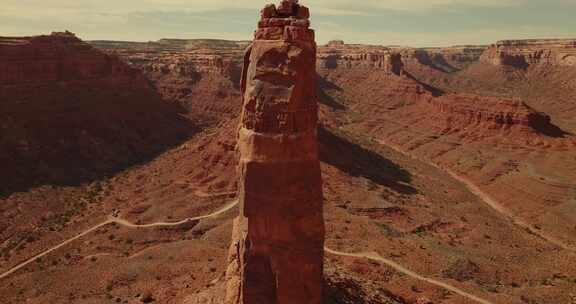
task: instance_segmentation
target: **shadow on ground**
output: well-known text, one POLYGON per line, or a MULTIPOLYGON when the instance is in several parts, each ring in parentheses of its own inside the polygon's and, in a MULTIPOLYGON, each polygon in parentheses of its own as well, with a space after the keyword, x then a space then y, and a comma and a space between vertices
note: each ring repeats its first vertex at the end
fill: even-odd
POLYGON ((0 105, 0 190, 0 198, 15 192, 27 191, 31 188, 42 185, 63 186, 77 186, 88 182, 97 181, 122 171, 132 166, 148 162, 167 150, 177 146, 188 139, 199 130, 185 115, 184 110, 174 104, 165 101, 152 89, 127 90, 123 89, 73 88, 63 88, 47 87, 44 92, 23 103, 20 97, 0 105))
POLYGON ((327 106, 334 110, 345 110, 346 106, 336 100, 326 92, 329 91, 337 91, 339 92, 343 90, 332 82, 326 79, 319 75, 317 77, 318 84, 317 88, 318 102, 327 106))
POLYGON ((533 128, 540 133, 546 136, 554 138, 564 138, 575 135, 565 131, 551 122, 549 118, 546 114, 542 113, 542 117, 545 118, 539 121, 532 124, 533 128))
POLYGON ((321 161, 334 166, 351 176, 366 178, 379 185, 385 186, 399 193, 406 194, 416 194, 417 190, 408 184, 412 181, 410 173, 379 154, 347 139, 344 135, 338 135, 324 127, 319 127, 320 157, 321 161))

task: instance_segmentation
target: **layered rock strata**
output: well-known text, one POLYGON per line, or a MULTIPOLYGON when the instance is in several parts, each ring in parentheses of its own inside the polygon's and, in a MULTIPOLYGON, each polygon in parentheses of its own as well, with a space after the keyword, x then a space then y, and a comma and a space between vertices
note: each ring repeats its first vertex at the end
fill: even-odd
POLYGON ((548 115, 538 112, 531 108, 519 99, 480 96, 469 94, 450 94, 437 98, 433 98, 430 102, 437 111, 452 117, 451 122, 456 125, 459 121, 463 126, 472 125, 482 125, 484 130, 500 128, 506 129, 513 128, 519 128, 532 131, 552 128, 551 119, 548 115))
POLYGON ((399 75, 401 73, 403 65, 401 55, 397 53, 392 52, 389 48, 376 46, 348 45, 341 41, 332 41, 325 46, 320 48, 317 56, 318 62, 318 68, 323 69, 333 69, 342 68, 347 69, 354 68, 373 69, 382 70, 399 75))
POLYGON ((69 32, 30 37, 0 37, 0 168, 0 194, 13 192, 44 184, 74 184, 87 180, 93 180, 144 159, 178 143, 194 131, 192 125, 180 115, 180 109, 160 98, 142 72, 125 63, 116 56, 104 53, 92 47, 69 32))
MULTIPOLYGON (((241 66, 237 57, 241 57, 241 51, 235 52, 225 52, 213 50, 196 50, 198 51, 175 54, 143 54, 131 56, 128 60, 136 66, 140 67, 152 82, 159 93, 167 100, 180 101, 189 99, 202 94, 202 90, 210 92, 218 97, 232 93, 236 94, 237 87, 231 87, 239 83, 241 71, 241 66)), ((227 101, 228 105, 232 101, 227 101)))
POLYGON ((576 66, 576 39, 545 39, 543 40, 508 40, 500 41, 490 46, 481 57, 481 62, 498 66, 510 66, 518 68, 526 68, 532 65, 571 66, 576 66))
POLYGON ((145 87, 145 78, 135 70, 121 62, 117 57, 106 55, 80 40, 72 33, 68 32, 60 33, 56 32, 49 35, 30 37, 0 37, 0 85, 7 89, 9 85, 31 83, 75 82, 79 83, 89 81, 92 85, 95 81, 112 86, 121 85, 133 87, 145 87))
POLYGON ((463 69, 472 64, 478 62, 480 57, 486 49, 486 47, 480 46, 453 46, 455 47, 437 48, 427 48, 419 49, 409 48, 397 50, 402 55, 402 59, 407 66, 417 66, 422 65, 434 68, 448 73, 457 71, 463 69))
POLYGON ((321 303, 321 288, 322 284, 324 231, 322 204, 322 182, 318 157, 317 134, 316 73, 315 69, 316 49, 313 30, 309 29, 309 10, 295 1, 284 0, 278 6, 268 5, 262 10, 259 25, 253 43, 246 52, 242 79, 243 107, 239 133, 240 169, 239 193, 240 197, 240 215, 235 222, 228 269, 226 304, 258 304, 321 303))

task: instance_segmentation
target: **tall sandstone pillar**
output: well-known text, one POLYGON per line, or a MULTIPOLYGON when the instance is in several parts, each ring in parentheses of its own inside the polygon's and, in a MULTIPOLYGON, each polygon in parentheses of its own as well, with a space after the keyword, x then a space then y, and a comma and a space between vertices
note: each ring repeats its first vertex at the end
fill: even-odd
POLYGON ((318 157, 317 136, 318 110, 316 100, 316 47, 313 30, 309 29, 309 10, 294 0, 284 0, 278 6, 268 5, 261 11, 261 18, 252 45, 246 50, 242 80, 243 108, 239 130, 240 172, 240 215, 235 221, 227 275, 226 304, 320 304, 323 272, 323 249, 325 232, 322 205, 322 182, 318 157))

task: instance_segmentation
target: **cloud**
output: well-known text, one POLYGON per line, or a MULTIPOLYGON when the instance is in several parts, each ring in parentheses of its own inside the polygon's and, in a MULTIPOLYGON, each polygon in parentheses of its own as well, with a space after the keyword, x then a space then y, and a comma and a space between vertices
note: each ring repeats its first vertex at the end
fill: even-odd
MULTIPOLYGON (((400 44, 412 46, 487 43, 506 38, 562 37, 575 36, 576 20, 572 15, 575 0, 323 0, 299 0, 313 9, 313 27, 317 30, 319 44, 337 38, 356 43, 389 44, 400 44)), ((0 35, 31 35, 66 29, 75 32, 84 39, 109 39, 146 41, 169 37, 196 38, 250 39, 255 26, 259 10, 265 2, 278 2, 261 0, 35 0, 1 0, 0 11, 0 35)))
POLYGON ((324 23, 319 25, 317 32, 317 40, 321 43, 331 40, 343 40, 348 43, 404 46, 419 47, 442 47, 458 45, 486 45, 491 44, 499 40, 516 39, 562 38, 575 38, 574 32, 570 30, 563 31, 552 27, 537 27, 526 25, 503 28, 491 27, 480 29, 454 30, 448 34, 444 33, 401 32, 388 30, 358 31, 352 29, 348 29, 334 23, 324 23))
MULTIPOLYGON (((119 14, 147 11, 170 11, 174 10, 199 11, 243 9, 252 9, 257 10, 263 6, 263 1, 257 0, 230 1, 226 0, 125 0, 119 1, 103 0, 3 0, 0 14, 41 15, 49 15, 58 12, 65 14, 83 12, 119 14)), ((310 0, 302 2, 312 8, 317 14, 367 14, 377 10, 423 10, 440 7, 457 6, 461 5, 479 7, 497 7, 519 5, 526 0, 392 0, 365 0, 361 1, 345 0, 310 0)))

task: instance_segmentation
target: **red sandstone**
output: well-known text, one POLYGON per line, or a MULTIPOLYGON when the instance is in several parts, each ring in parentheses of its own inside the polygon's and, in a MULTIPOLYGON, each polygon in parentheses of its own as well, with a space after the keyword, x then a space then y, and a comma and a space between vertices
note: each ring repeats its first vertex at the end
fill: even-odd
POLYGON ((283 0, 277 8, 269 5, 262 10, 262 18, 253 43, 246 52, 241 87, 243 102, 238 145, 240 152, 240 215, 235 222, 228 269, 226 303, 233 304, 275 303, 280 304, 320 304, 322 296, 324 225, 323 221, 322 188, 317 142, 316 74, 315 70, 316 48, 313 31, 308 28, 308 9, 294 1, 283 0))

